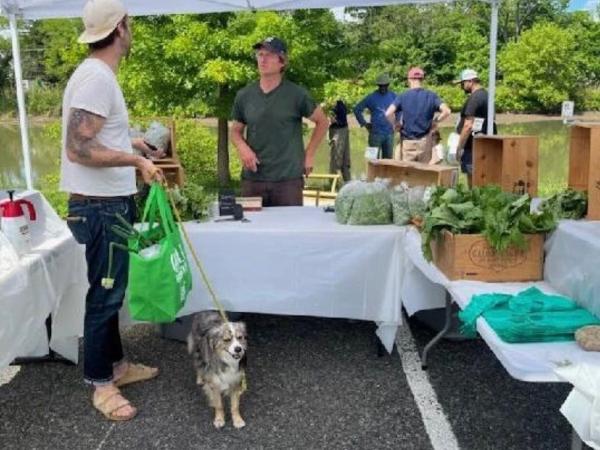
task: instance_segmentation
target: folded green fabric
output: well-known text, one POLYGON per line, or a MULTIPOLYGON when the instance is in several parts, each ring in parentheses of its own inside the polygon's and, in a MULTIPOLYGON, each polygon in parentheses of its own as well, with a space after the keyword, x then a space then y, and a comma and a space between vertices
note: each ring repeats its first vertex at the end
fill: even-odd
POLYGON ((504 341, 514 343, 567 341, 574 340, 574 334, 577 329, 587 325, 600 324, 600 320, 588 311, 578 306, 573 300, 563 296, 543 294, 537 287, 532 287, 515 295, 494 293, 473 296, 467 308, 459 313, 459 317, 462 322, 461 332, 467 336, 474 337, 476 333, 476 321, 478 317, 483 316, 491 327, 504 341))

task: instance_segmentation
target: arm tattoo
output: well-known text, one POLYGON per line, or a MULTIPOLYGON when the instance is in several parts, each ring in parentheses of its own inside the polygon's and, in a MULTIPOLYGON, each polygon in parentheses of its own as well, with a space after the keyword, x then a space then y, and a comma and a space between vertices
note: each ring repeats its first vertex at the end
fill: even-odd
POLYGON ((92 151, 105 150, 108 148, 103 145, 95 138, 104 123, 104 118, 95 114, 89 112, 82 109, 72 109, 68 120, 66 140, 67 151, 79 158, 88 160, 92 158, 92 151))

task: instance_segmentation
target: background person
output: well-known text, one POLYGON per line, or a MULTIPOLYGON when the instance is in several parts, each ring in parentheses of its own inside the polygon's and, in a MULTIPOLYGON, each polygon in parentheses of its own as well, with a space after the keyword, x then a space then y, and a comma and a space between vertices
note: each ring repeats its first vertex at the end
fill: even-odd
POLYGON ((398 113, 402 113, 402 124, 400 130, 400 154, 394 155, 395 159, 400 159, 406 161, 416 161, 424 163, 429 163, 432 157, 432 144, 431 133, 437 129, 437 124, 442 121, 450 115, 450 108, 441 101, 437 94, 422 87, 422 83, 425 75, 423 70, 418 67, 413 67, 408 72, 407 76, 409 89, 398 96, 386 111, 386 118, 394 126, 398 113))
POLYGON ((365 127, 368 131, 368 145, 372 147, 378 147, 381 151, 381 158, 391 159, 393 155, 393 148, 394 128, 386 118, 385 113, 396 97, 395 93, 389 90, 390 79, 388 75, 382 74, 376 79, 375 83, 379 88, 361 100, 355 107, 353 111, 357 120, 361 127, 365 127), (362 112, 367 108, 370 112, 370 122, 366 122, 362 112))
POLYGON ((235 98, 232 113, 231 139, 236 147, 243 166, 242 173, 242 196, 262 196, 264 206, 301 206, 303 202, 302 190, 304 185, 303 175, 309 176, 313 169, 315 154, 328 129, 328 120, 322 109, 318 107, 305 89, 285 79, 283 75, 288 62, 287 47, 283 41, 275 37, 270 37, 254 45, 259 73, 259 81, 252 83, 238 92, 235 98), (305 152, 302 131, 302 120, 304 116, 316 124, 305 152))
MULTIPOLYGON (((85 245, 89 286, 87 294, 84 322, 84 380, 95 388, 92 397, 93 405, 110 420, 129 420, 138 412, 120 393, 118 386, 155 377, 159 369, 129 363, 124 359, 118 319, 128 281, 128 252, 116 251, 113 258, 114 287, 106 290, 100 282, 107 272, 110 242, 126 243, 110 229, 118 222, 114 214, 119 213, 132 224, 135 219, 136 167, 147 183, 160 178, 160 172, 149 159, 133 154, 126 106, 116 75, 121 59, 128 55, 131 45, 131 34, 126 11, 120 0, 94 0, 86 3, 83 12, 84 31, 78 41, 89 45, 90 55, 77 68, 69 79, 64 94, 62 112, 61 190, 69 193, 67 222, 76 240, 85 245)), ((146 153, 150 150, 140 139, 133 143, 146 153)))
MULTIPOLYGON (((466 69, 461 72, 460 79, 454 83, 460 83, 462 89, 469 96, 462 108, 456 131, 459 135, 459 142, 457 148, 457 155, 460 155, 461 169, 467 176, 469 188, 472 186, 472 182, 473 164, 472 160, 473 136, 480 133, 487 134, 488 112, 488 93, 482 86, 477 72, 471 69, 466 69)), ((496 125, 494 122, 493 127, 493 134, 497 133, 496 125)))
POLYGON ((351 181, 350 165, 351 167, 350 153, 349 132, 347 118, 347 108, 345 104, 342 100, 337 100, 331 112, 330 119, 329 133, 330 155, 330 164, 329 169, 331 174, 337 174, 340 170, 344 182, 351 181))

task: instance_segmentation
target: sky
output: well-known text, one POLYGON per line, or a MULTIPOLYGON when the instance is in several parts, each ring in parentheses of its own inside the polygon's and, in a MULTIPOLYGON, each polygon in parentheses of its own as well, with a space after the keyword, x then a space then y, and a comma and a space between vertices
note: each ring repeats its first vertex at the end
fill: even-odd
POLYGON ((600 0, 571 0, 569 8, 569 10, 591 10, 591 11, 595 10, 598 5, 599 1, 600 0))
MULTIPOLYGON (((586 10, 595 11, 600 1, 600 0, 571 0, 570 3, 569 10, 573 11, 580 10, 586 10)), ((342 6, 338 8, 333 8, 332 10, 338 20, 343 20, 343 12, 344 8, 342 6)))

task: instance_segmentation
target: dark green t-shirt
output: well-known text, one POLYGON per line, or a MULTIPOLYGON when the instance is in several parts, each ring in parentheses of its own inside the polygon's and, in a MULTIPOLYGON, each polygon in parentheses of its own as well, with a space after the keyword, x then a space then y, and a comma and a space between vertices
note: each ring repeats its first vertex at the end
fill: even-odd
POLYGON ((284 79, 278 87, 266 94, 262 91, 258 82, 248 85, 237 93, 232 110, 232 119, 246 125, 246 141, 255 152, 260 162, 257 173, 242 169, 242 178, 247 180, 266 181, 281 181, 301 178, 304 171, 304 158, 305 154, 302 131, 302 117, 311 117, 317 105, 305 89, 291 82, 284 79))

